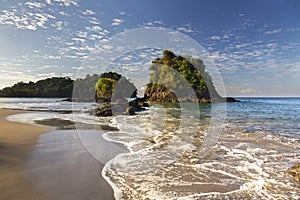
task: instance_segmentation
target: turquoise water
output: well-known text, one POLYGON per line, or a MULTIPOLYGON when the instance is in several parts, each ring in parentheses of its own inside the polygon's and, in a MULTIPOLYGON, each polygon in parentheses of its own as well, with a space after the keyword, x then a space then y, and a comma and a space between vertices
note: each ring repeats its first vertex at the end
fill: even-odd
POLYGON ((244 127, 244 124, 247 124, 247 130, 250 131, 262 130, 271 131, 275 133, 281 134, 288 137, 300 137, 300 98, 240 98, 241 103, 227 104, 227 121, 234 123, 238 126, 239 124, 244 127))

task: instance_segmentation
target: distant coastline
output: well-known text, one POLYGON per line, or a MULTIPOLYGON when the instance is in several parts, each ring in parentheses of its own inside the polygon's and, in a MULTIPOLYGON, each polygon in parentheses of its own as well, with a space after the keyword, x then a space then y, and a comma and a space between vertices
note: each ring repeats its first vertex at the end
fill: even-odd
MULTIPOLYGON (((206 71, 203 60, 189 56, 184 56, 176 55, 169 50, 165 50, 162 57, 154 60, 149 68, 151 72, 149 82, 144 93, 143 101, 148 102, 190 102, 209 103, 226 101, 229 102, 239 102, 234 97, 221 97, 218 93, 214 86, 212 78, 206 71)), ((27 83, 19 82, 10 87, 3 88, 0 92, 0 97, 29 97, 52 98, 66 98, 66 100, 86 101, 107 102, 111 102, 113 98, 118 101, 130 98, 136 98, 137 90, 133 84, 120 74, 113 72, 107 72, 107 73, 88 75, 84 78, 80 78, 73 80, 68 77, 54 77, 27 83)))

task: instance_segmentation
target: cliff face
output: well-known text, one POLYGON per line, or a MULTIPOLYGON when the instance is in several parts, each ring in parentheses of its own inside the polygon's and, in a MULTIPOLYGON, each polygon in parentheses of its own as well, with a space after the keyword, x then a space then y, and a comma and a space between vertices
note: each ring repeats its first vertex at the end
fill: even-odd
POLYGON ((215 101, 219 101, 221 98, 214 87, 211 76, 205 71, 205 66, 202 60, 189 57, 176 56, 172 51, 165 50, 162 58, 157 58, 152 64, 149 69, 154 72, 150 75, 150 82, 147 86, 145 93, 145 97, 146 101, 153 102, 203 102, 203 103, 215 101))

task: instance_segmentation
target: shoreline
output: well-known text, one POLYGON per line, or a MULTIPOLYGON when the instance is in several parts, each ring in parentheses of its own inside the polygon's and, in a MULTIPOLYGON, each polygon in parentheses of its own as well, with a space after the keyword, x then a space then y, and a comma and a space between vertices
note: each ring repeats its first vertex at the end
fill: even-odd
POLYGON ((28 175, 28 171, 26 168, 26 163, 30 158, 32 152, 34 148, 37 143, 39 136, 44 133, 48 132, 52 130, 50 127, 41 126, 8 121, 6 118, 10 115, 25 113, 28 111, 15 110, 7 109, 0 109, 0 179, 0 186, 1 190, 0 199, 49 199, 42 195, 34 188, 29 179, 28 175))
POLYGON ((0 200, 14 199, 15 200, 24 200, 39 199, 43 200, 62 199, 100 199, 110 200, 114 199, 114 193, 109 183, 101 176, 101 172, 104 166, 92 157, 84 148, 78 138, 75 128, 69 128, 65 130, 56 127, 56 122, 53 124, 27 123, 10 121, 8 117, 12 115, 31 113, 33 111, 6 109, 0 109, 0 196, 0 200))

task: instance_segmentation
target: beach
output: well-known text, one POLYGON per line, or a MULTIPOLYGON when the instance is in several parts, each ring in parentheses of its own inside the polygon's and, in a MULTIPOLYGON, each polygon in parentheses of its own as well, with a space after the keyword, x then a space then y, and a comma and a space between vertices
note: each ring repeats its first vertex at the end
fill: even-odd
POLYGON ((0 199, 49 199, 74 200, 91 199, 96 200, 127 199, 193 199, 299 199, 299 186, 288 172, 295 163, 299 163, 300 128, 299 123, 300 98, 241 98, 241 103, 225 104, 199 104, 200 118, 191 117, 192 112, 183 112, 190 115, 180 115, 181 111, 185 111, 190 107, 178 108, 173 106, 167 107, 152 107, 133 116, 120 115, 109 117, 96 117, 87 111, 94 108, 90 102, 62 102, 55 99, 28 99, 3 99, 5 108, 18 107, 24 111, 1 110, 1 124, 0 199), (223 130, 218 136, 216 130, 207 134, 207 127, 217 127, 211 123, 213 109, 220 110, 220 106, 226 106, 226 118, 223 122, 223 130), (210 135, 217 139, 206 156, 201 154, 203 145, 203 136, 209 136, 205 141, 213 141, 210 135))
POLYGON ((2 109, 0 111, 0 178, 0 184, 1 192, 0 199, 6 200, 9 199, 46 199, 48 198, 42 195, 33 187, 31 183, 28 179, 27 171, 25 165, 26 161, 28 160, 40 134, 44 133, 51 130, 51 129, 47 127, 37 126, 13 122, 7 121, 6 118, 9 115, 17 114, 25 111, 6 110, 2 109))
POLYGON ((0 149, 0 191, 1 189, 0 199, 23 199, 21 200, 41 199, 45 200, 52 199, 113 199, 113 191, 102 177, 101 172, 103 165, 93 158, 82 145, 78 138, 75 130, 57 130, 46 127, 7 121, 6 116, 24 113, 32 113, 25 111, 19 111, 2 109, 0 112, 0 149))

